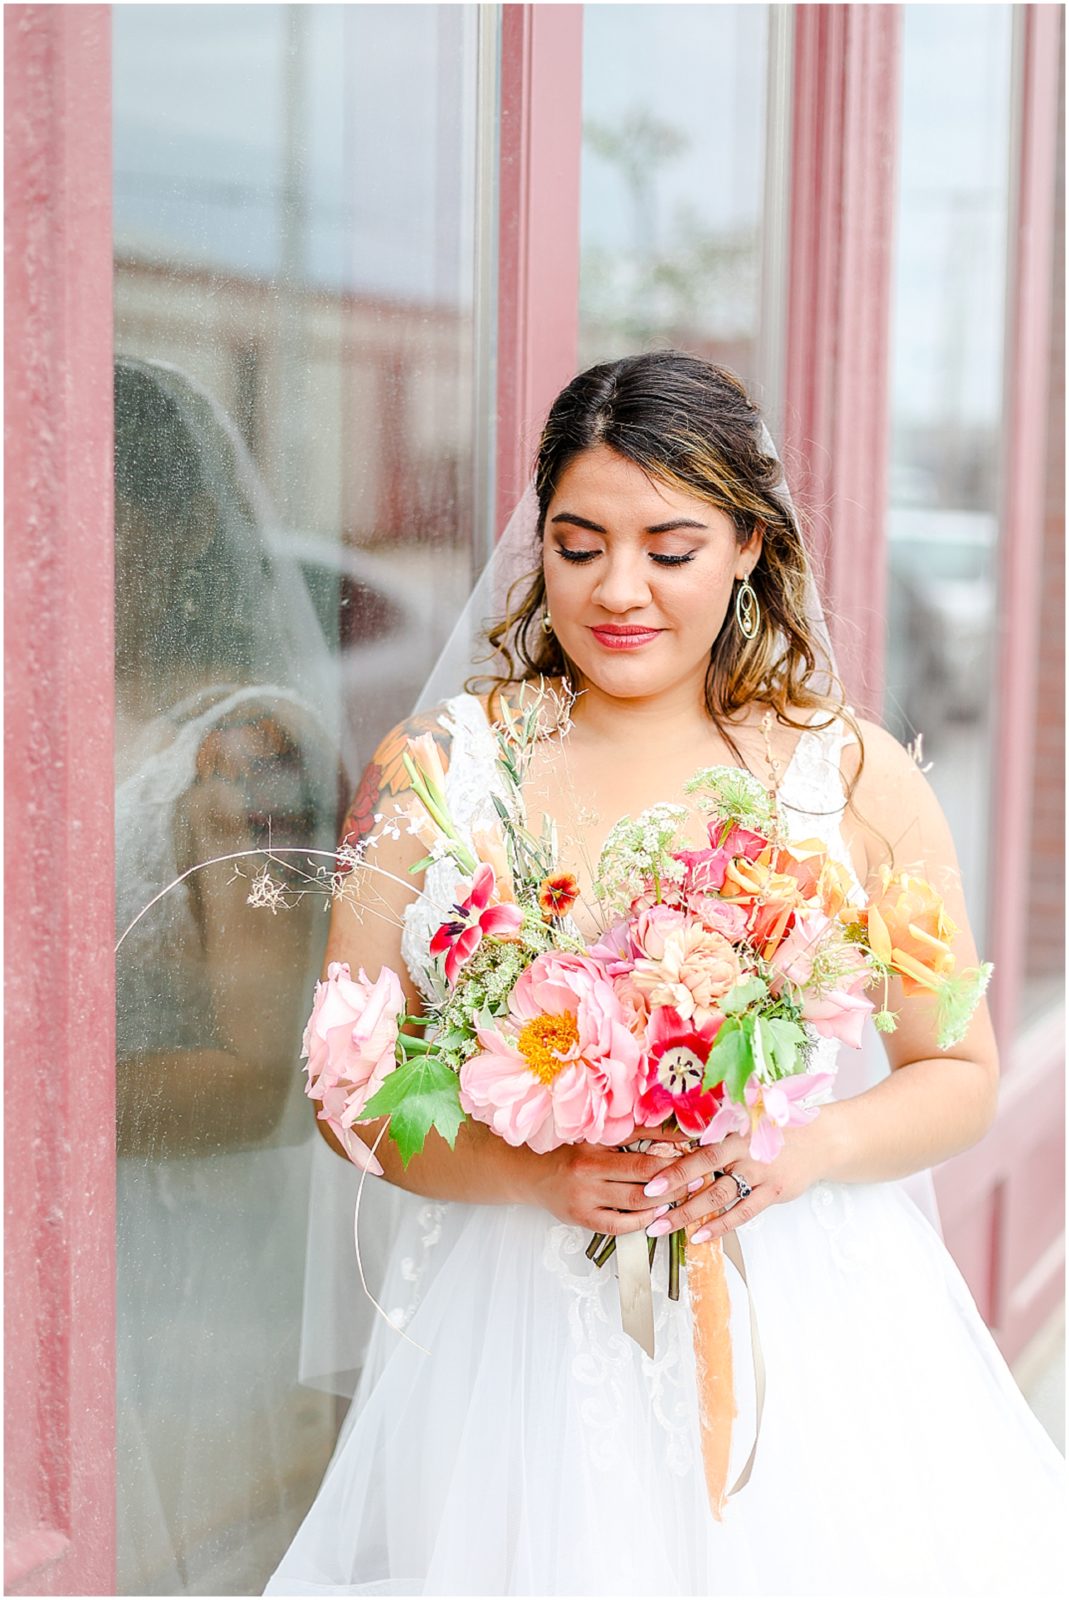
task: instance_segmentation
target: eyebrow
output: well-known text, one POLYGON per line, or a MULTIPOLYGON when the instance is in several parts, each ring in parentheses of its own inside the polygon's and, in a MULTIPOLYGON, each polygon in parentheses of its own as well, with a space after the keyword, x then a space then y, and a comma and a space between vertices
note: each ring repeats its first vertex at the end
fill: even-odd
MULTIPOLYGON (((650 534, 659 534, 686 528, 704 531, 708 531, 708 525, 689 519, 679 519, 648 527, 643 531, 650 534)), ((594 522, 572 513, 562 512, 551 518, 552 523, 566 523, 594 532, 604 534, 608 530, 594 522)))

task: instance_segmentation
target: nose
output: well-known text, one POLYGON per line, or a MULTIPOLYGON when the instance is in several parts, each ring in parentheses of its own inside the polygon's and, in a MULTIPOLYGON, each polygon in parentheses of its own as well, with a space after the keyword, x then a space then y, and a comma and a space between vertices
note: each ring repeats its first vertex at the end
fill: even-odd
POLYGON ((599 565, 598 578, 592 594, 593 600, 605 610, 618 615, 641 609, 650 604, 652 596, 643 564, 644 556, 642 552, 618 551, 612 554, 606 553, 599 565))

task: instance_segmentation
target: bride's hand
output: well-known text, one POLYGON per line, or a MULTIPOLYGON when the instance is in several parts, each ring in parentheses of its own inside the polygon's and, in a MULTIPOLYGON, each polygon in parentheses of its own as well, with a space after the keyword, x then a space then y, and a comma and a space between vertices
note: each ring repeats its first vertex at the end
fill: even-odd
MULTIPOLYGON (((644 1185, 666 1170, 673 1158, 669 1152, 647 1153, 586 1143, 562 1146, 537 1158, 531 1200, 562 1221, 610 1236, 639 1231, 668 1210, 664 1201, 645 1197, 644 1185)), ((683 1136, 656 1128, 635 1128, 632 1139, 655 1139, 660 1145, 681 1143, 683 1136)))
POLYGON ((770 1206, 797 1198, 822 1177, 822 1143, 814 1134, 817 1123, 783 1129, 784 1145, 778 1156, 769 1162, 754 1161, 749 1155, 749 1139, 735 1132, 717 1143, 697 1148, 669 1164, 644 1190, 649 1203, 675 1203, 670 1211, 662 1214, 665 1234, 685 1226, 689 1240, 697 1243, 720 1237, 770 1206), (744 1197, 732 1174, 736 1174, 750 1186, 751 1193, 744 1197))

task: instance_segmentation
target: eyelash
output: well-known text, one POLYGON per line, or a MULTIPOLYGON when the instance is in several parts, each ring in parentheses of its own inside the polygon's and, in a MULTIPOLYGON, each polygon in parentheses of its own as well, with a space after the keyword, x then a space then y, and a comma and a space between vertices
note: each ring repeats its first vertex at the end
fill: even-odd
MULTIPOLYGON (((683 565, 695 559, 693 553, 673 555, 650 553, 650 559, 659 565, 675 567, 683 565)), ((557 551, 565 560, 577 564, 586 564, 601 552, 595 551, 571 551, 558 546, 557 551)))

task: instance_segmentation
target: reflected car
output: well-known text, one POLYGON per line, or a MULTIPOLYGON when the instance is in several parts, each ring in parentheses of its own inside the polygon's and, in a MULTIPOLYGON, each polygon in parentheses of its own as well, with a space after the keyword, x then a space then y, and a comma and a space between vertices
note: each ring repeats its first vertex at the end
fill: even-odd
POLYGON ((885 710, 886 725, 901 738, 909 740, 919 731, 933 738, 948 722, 979 720, 990 700, 995 614, 996 519, 988 513, 892 508, 889 519, 889 570, 885 710))

